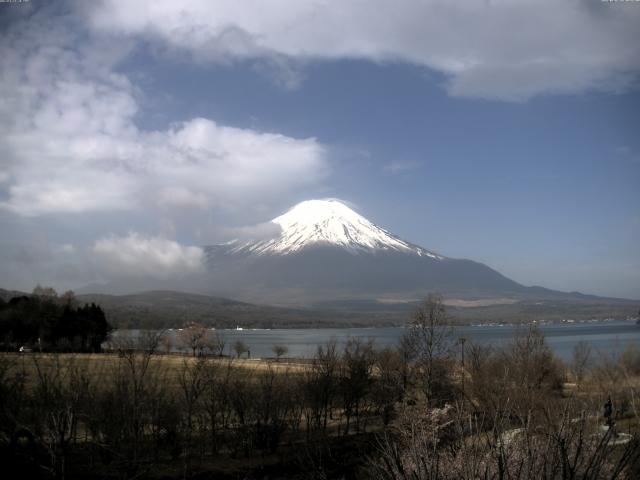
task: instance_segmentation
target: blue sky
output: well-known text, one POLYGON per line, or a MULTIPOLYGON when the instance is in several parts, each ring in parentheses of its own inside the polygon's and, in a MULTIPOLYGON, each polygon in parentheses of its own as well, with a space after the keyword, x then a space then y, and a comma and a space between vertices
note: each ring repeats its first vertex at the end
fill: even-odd
POLYGON ((372 19, 357 1, 337 6, 279 1, 279 9, 235 8, 228 2, 194 2, 180 11, 172 2, 149 4, 112 1, 95 4, 67 2, 60 6, 3 4, 0 117, 7 128, 0 136, 0 218, 3 288, 30 288, 39 281, 67 289, 110 277, 112 265, 135 276, 142 263, 171 276, 197 267, 199 245, 226 239, 278 215, 301 199, 335 197, 354 203, 360 213, 403 238, 445 255, 482 261, 523 284, 640 299, 640 98, 639 5, 573 1, 559 7, 555 2, 463 2, 456 7, 438 2, 408 2, 404 7, 372 19), (523 26, 515 37, 502 27, 526 19, 537 20, 536 27, 523 26))

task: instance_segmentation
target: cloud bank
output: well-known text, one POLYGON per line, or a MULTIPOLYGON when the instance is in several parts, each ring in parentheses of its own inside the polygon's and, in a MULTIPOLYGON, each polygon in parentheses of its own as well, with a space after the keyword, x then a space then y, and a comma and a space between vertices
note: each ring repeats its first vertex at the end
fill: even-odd
POLYGON ((446 90, 453 96, 522 101, 539 94, 580 92, 588 90, 615 92, 629 88, 636 82, 640 61, 636 51, 640 38, 640 10, 632 3, 573 0, 560 2, 549 0, 473 0, 462 2, 410 0, 399 4, 382 0, 364 1, 318 1, 280 0, 275 2, 223 0, 219 1, 193 0, 185 3, 168 0, 149 0, 134 2, 122 0, 104 0, 89 15, 94 28, 120 35, 139 36, 161 41, 169 52, 189 52, 199 61, 229 62, 238 59, 270 59, 270 66, 281 65, 285 77, 290 76, 292 64, 317 60, 362 59, 378 62, 402 61, 425 67, 446 74, 446 90))
POLYGON ((202 249, 198 247, 185 247, 174 241, 165 238, 146 236, 136 233, 131 233, 123 237, 113 236, 96 241, 91 250, 101 270, 113 277, 127 276, 132 277, 172 278, 202 271, 204 266, 204 254, 202 249))

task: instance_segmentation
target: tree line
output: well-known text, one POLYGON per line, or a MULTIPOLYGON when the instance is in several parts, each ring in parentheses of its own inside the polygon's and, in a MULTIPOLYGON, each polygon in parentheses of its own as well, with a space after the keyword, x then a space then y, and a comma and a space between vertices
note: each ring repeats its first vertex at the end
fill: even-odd
POLYGON ((29 350, 69 352, 101 352, 101 344, 107 339, 111 328, 101 307, 93 303, 79 306, 73 292, 69 291, 59 296, 54 289, 37 286, 32 295, 15 297, 6 302, 0 298, 0 348, 6 351, 15 351, 21 348, 29 350))

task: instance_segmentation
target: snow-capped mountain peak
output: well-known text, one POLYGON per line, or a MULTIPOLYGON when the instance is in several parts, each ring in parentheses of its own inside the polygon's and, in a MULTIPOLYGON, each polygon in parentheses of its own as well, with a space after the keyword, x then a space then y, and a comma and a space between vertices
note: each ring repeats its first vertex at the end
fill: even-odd
POLYGON ((309 200, 301 202, 282 215, 275 218, 271 221, 282 229, 280 235, 273 239, 237 244, 233 250, 237 252, 244 251, 259 254, 290 254, 311 246, 324 245, 332 245, 351 250, 355 253, 362 250, 371 251, 381 250, 388 251, 396 251, 439 259, 443 257, 404 241, 372 223, 337 199, 324 199, 322 200, 309 200))

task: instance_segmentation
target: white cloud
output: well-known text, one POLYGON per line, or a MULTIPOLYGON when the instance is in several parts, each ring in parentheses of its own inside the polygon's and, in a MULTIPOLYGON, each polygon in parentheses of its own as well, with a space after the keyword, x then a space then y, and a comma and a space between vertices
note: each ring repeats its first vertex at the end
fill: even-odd
POLYGON ((59 245, 57 249, 58 252, 61 253, 68 254, 72 254, 76 252, 76 249, 74 245, 68 243, 64 243, 66 244, 59 245))
POLYGON ((222 0, 218 1, 192 0, 186 3, 169 0, 150 0, 134 2, 122 0, 104 0, 90 15, 95 28, 124 35, 140 35, 162 40, 168 49, 191 52, 196 59, 223 62, 238 59, 273 59, 271 65, 283 64, 285 73, 295 71, 287 60, 341 59, 345 58, 368 59, 376 62, 403 61, 437 70, 447 75, 446 87, 451 95, 520 101, 538 94, 579 92, 594 89, 612 92, 628 88, 637 76, 640 65, 638 46, 640 39, 640 10, 635 5, 592 1, 513 0, 450 2, 439 0, 424 1, 416 0, 399 3, 383 1, 315 1, 283 0, 274 2, 222 0))
POLYGON ((281 226, 272 222, 264 222, 253 225, 250 225, 232 228, 226 228, 224 232, 228 238, 243 241, 247 241, 266 240, 276 238, 281 234, 282 230, 281 226))
POLYGON ((91 250, 95 255, 100 270, 113 277, 145 277, 166 278, 201 272, 204 267, 204 254, 201 248, 190 246, 184 246, 174 241, 161 237, 146 236, 136 233, 131 233, 124 237, 113 236, 96 241, 91 250))
POLYGON ((135 88, 124 75, 115 73, 115 65, 129 52, 130 46, 112 39, 85 39, 74 17, 48 17, 46 9, 24 21, 13 22, 0 40, 0 85, 0 117, 4 121, 0 134, 0 149, 5 153, 0 161, 0 181, 5 192, 0 208, 25 216, 35 216, 49 213, 148 209, 173 207, 201 209, 219 204, 250 203, 316 182, 326 171, 325 148, 312 138, 297 139, 277 134, 223 126, 210 119, 198 118, 175 124, 163 131, 145 131, 136 127, 135 118, 139 111, 135 88))
POLYGON ((174 177, 183 184, 193 185, 201 190, 225 189, 225 196, 233 196, 233 191, 237 190, 244 195, 250 192, 263 193, 267 191, 316 180, 324 171, 324 148, 314 139, 295 139, 281 135, 221 126, 210 120, 199 118, 180 125, 169 132, 168 145, 161 146, 172 154, 179 153, 179 160, 163 162, 158 168, 164 178, 174 177))

